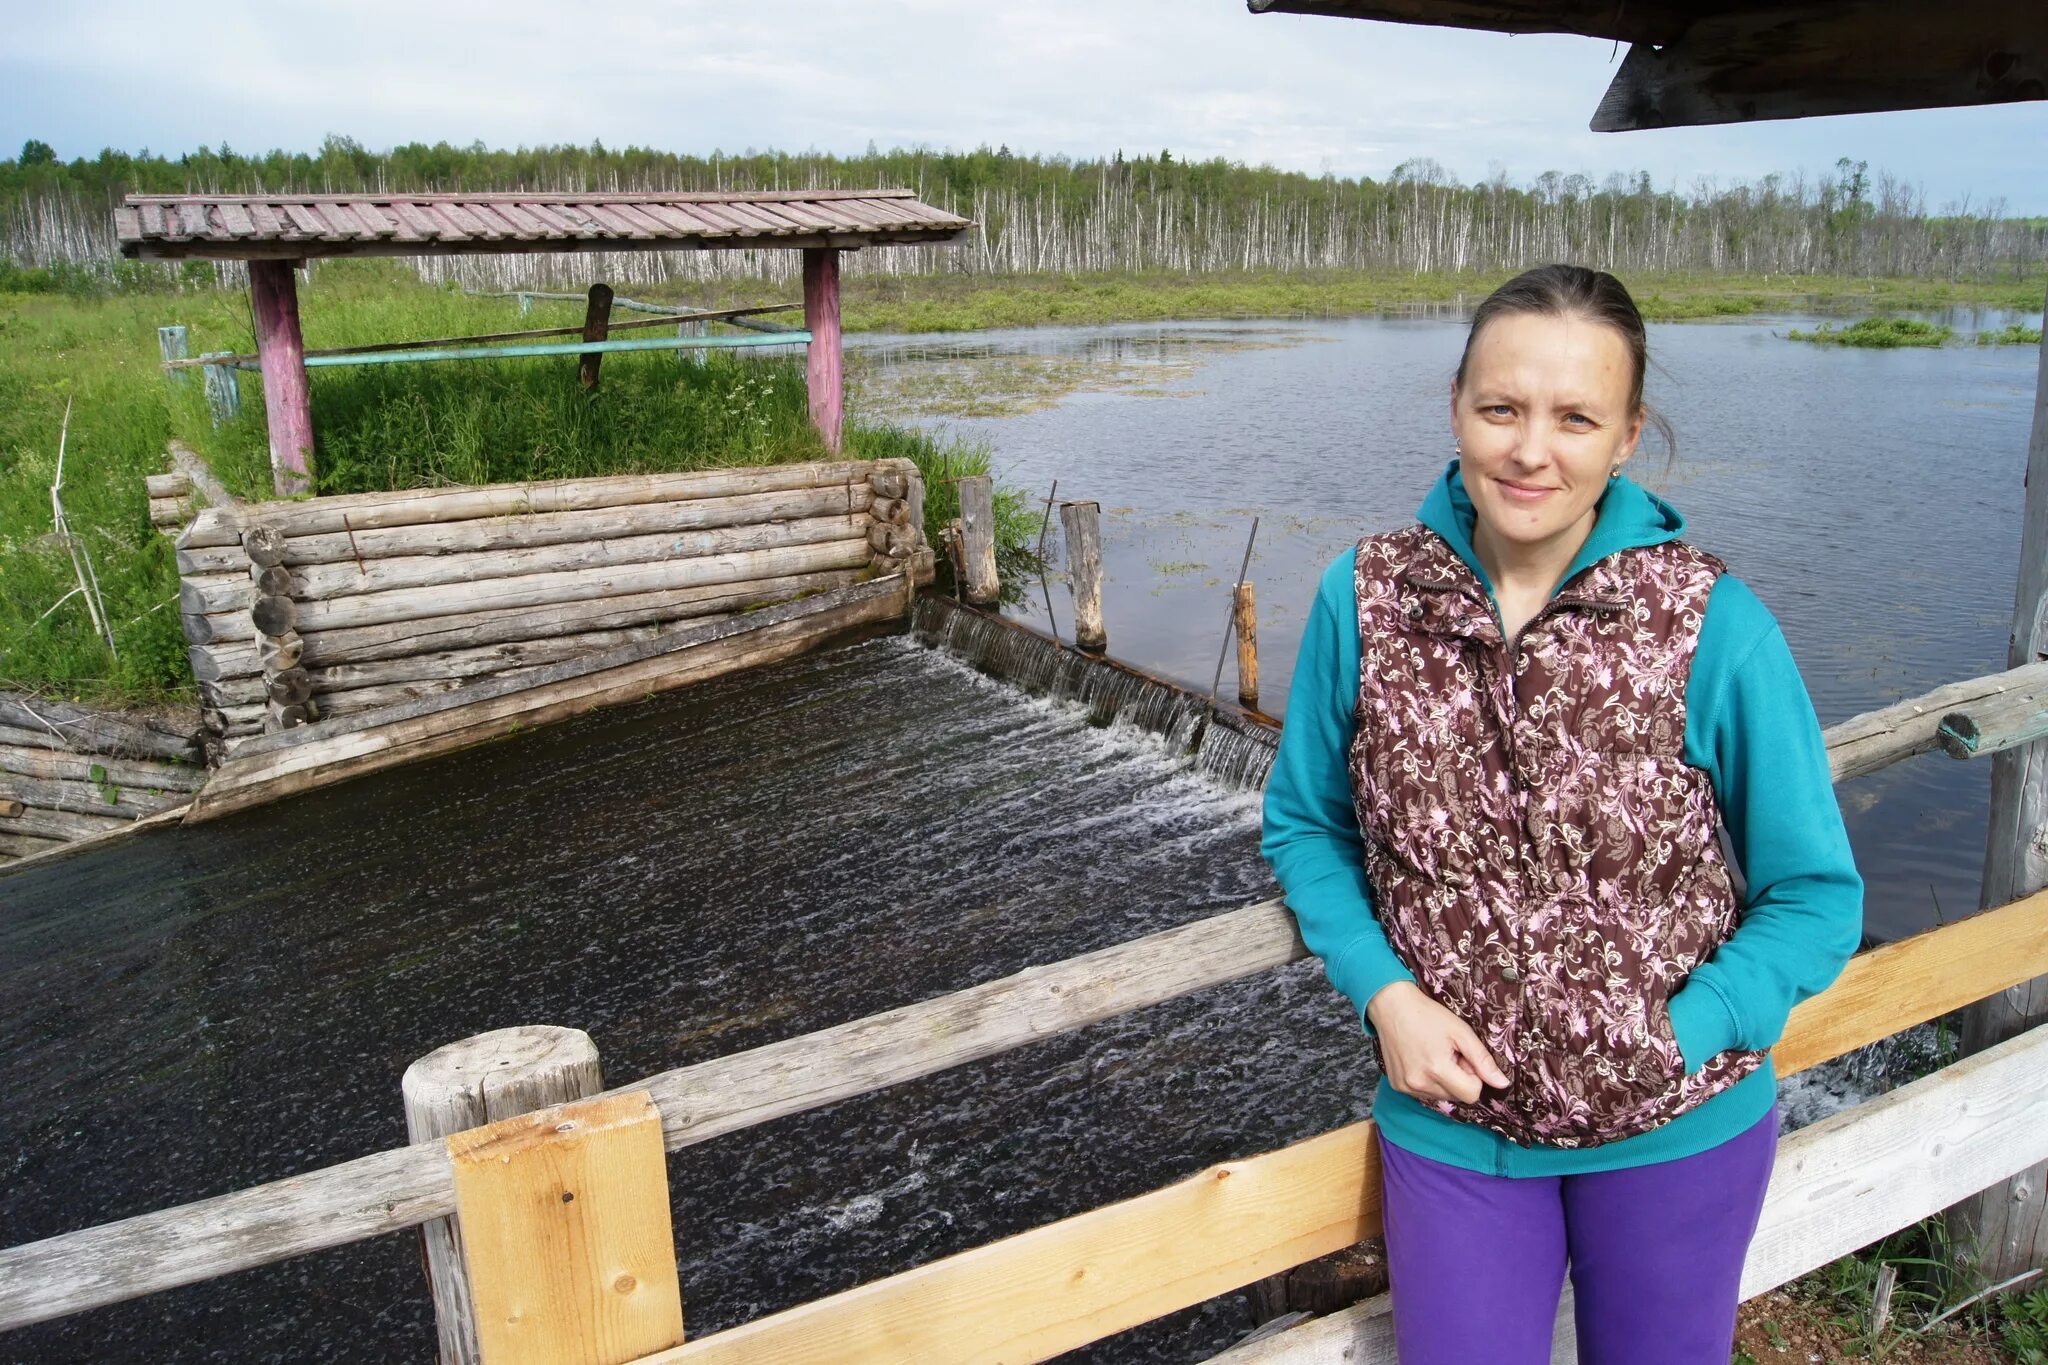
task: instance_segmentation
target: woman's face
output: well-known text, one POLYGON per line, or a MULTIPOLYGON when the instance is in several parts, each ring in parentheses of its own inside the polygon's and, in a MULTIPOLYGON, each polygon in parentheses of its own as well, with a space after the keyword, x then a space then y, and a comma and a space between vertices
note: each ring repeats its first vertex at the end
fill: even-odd
POLYGON ((1633 374, 1627 342, 1615 328, 1580 316, 1509 313, 1489 320, 1472 341, 1462 385, 1454 378, 1451 390, 1452 428, 1461 448, 1460 472, 1484 531, 1498 540, 1532 549, 1563 537, 1576 549, 1591 528, 1594 509, 1612 470, 1633 453, 1642 425, 1642 415, 1628 410, 1633 374))

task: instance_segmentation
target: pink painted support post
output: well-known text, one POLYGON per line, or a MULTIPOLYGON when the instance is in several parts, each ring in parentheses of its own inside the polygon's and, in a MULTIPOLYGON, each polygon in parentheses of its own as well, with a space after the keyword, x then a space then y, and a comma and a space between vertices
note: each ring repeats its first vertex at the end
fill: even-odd
POLYGON ((275 491, 281 496, 311 492, 313 441, 309 386, 305 365, 292 262, 259 259, 249 263, 257 351, 262 379, 275 491))
POLYGON ((843 413, 843 386, 840 321, 839 250, 831 248, 806 248, 803 252, 803 289, 806 326, 812 337, 807 350, 807 376, 810 416, 830 452, 837 454, 841 448, 843 413))

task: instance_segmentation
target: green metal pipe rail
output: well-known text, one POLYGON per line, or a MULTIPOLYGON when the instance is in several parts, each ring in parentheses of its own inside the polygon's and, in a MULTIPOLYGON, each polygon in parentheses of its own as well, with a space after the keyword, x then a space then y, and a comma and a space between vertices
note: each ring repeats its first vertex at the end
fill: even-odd
POLYGON ((701 336, 528 344, 491 347, 436 348, 354 355, 308 356, 303 361, 307 368, 431 361, 462 360, 704 348, 744 348, 806 344, 812 339, 807 329, 740 336, 701 336))

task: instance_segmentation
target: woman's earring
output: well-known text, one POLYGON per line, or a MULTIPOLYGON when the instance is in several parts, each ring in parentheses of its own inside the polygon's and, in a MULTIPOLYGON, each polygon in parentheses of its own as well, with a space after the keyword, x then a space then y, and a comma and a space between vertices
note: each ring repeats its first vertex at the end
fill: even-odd
POLYGON ((1619 478, 1619 464, 1610 469, 1609 479, 1612 481, 1619 478))

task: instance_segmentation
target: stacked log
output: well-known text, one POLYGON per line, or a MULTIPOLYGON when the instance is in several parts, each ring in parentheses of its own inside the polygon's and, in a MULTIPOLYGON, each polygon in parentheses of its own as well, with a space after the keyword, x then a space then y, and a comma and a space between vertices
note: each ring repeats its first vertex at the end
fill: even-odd
POLYGON ((838 460, 810 464, 403 492, 205 508, 178 540, 183 622, 208 728, 225 754, 252 735, 418 699, 489 677, 504 677, 904 568, 913 582, 930 582, 933 559, 922 537, 923 484, 914 462, 838 460))
POLYGON ((191 479, 184 471, 145 477, 149 498, 149 509, 152 526, 167 534, 174 534, 192 520, 195 513, 191 479))
POLYGON ((206 776, 197 737, 167 725, 104 714, 70 704, 22 694, 0 693, 0 862, 27 856, 123 827, 147 815, 187 803, 206 776))

